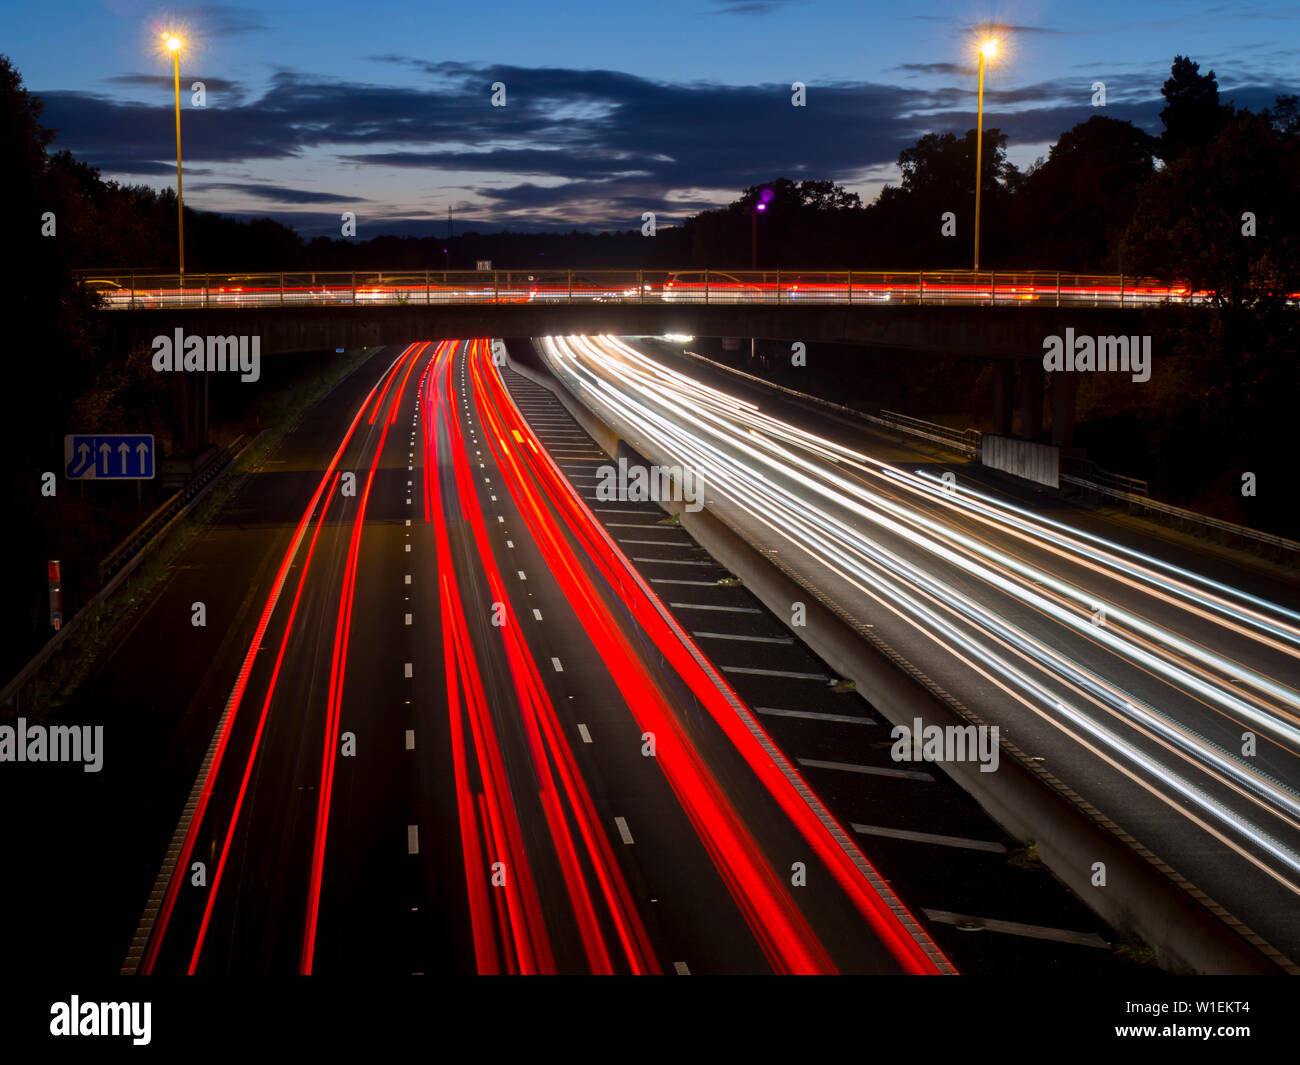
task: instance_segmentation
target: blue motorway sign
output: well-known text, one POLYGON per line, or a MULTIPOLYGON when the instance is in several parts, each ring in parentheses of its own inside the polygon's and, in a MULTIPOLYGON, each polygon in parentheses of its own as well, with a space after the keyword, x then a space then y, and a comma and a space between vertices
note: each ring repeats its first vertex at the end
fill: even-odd
POLYGON ((155 475, 155 460, 154 437, 148 434, 65 435, 65 476, 70 479, 153 479, 155 475))

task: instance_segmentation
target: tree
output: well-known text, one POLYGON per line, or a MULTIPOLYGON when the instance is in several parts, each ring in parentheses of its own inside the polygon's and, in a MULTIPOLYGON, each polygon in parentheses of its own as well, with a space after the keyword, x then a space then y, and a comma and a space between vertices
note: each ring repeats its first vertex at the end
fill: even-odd
POLYGON ((1134 210, 1139 190, 1153 174, 1157 140, 1131 123, 1096 114, 1060 136, 1046 160, 1029 171, 1015 197, 1015 215, 1023 234, 1021 261, 1026 267, 1052 265, 1077 270, 1119 272, 1124 264, 1120 260, 1119 243, 1134 210))
POLYGON ((1191 147, 1208 142, 1231 115, 1231 109, 1220 104, 1216 75, 1213 70, 1203 76, 1199 71, 1199 64, 1187 57, 1176 56, 1171 67, 1171 76, 1164 82, 1161 92, 1167 103, 1159 115, 1165 127, 1161 140, 1161 158, 1166 163, 1172 163, 1191 147))

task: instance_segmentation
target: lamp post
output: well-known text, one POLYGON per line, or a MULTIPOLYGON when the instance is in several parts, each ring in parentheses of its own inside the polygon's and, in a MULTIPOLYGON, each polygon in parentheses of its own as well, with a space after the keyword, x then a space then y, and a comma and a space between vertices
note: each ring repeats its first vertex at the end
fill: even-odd
POLYGON ((179 82, 179 54, 183 42, 175 35, 167 35, 165 42, 167 49, 172 53, 174 73, 175 123, 177 160, 178 229, 179 268, 183 288, 184 260, 183 200, 181 154, 181 128, 179 82))
POLYGON ((996 56, 999 44, 995 38, 988 38, 980 45, 978 68, 977 147, 976 177, 975 184, 974 263, 974 271, 979 271, 980 216, 982 183, 982 122, 985 60, 996 56))

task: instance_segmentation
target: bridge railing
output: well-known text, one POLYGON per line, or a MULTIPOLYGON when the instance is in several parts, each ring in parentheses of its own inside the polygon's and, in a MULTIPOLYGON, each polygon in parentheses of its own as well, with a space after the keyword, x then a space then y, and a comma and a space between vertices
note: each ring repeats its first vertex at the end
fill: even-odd
POLYGON ((136 309, 416 305, 599 303, 820 305, 959 305, 1136 307, 1170 302, 1199 303, 1209 295, 1148 278, 1037 272, 965 271, 730 271, 668 270, 383 271, 161 274, 124 271, 82 271, 84 287, 100 296, 103 310, 136 309))

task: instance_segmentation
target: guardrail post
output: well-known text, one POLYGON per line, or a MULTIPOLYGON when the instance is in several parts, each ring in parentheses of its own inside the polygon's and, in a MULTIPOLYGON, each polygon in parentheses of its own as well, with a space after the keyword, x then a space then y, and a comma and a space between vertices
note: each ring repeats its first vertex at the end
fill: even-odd
POLYGON ((991 297, 991 305, 996 305, 996 272, 991 272, 990 275, 991 285, 990 289, 991 297))
POLYGON ((918 304, 924 304, 924 273, 922 270, 918 275, 918 304))
POLYGON ((284 275, 282 272, 280 275, 280 305, 283 306, 284 304, 284 275))
POLYGON ((494 271, 494 298, 493 302, 495 303, 499 302, 499 271, 494 271))
POLYGON ((1056 275, 1056 307, 1060 308, 1061 302, 1061 276, 1059 270, 1056 275))

